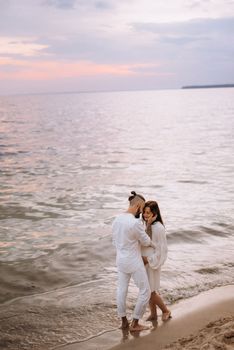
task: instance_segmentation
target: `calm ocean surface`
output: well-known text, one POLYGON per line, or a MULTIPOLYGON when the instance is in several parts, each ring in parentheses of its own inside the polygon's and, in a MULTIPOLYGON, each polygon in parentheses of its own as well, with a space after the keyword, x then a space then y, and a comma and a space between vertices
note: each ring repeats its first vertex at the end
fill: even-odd
MULTIPOLYGON (((166 227, 170 255, 162 271, 161 293, 168 303, 196 294, 202 290, 234 282, 234 189, 233 185, 234 123, 234 89, 205 89, 41 95, 0 97, 0 299, 1 303, 18 303, 13 298, 25 296, 24 301, 41 307, 68 308, 73 311, 64 314, 64 325, 73 312, 80 326, 72 336, 62 341, 81 340, 96 334, 88 315, 99 324, 99 331, 104 331, 117 324, 115 297, 116 282, 115 253, 111 243, 111 223, 115 215, 126 209, 128 195, 132 189, 140 193, 148 199, 158 200, 166 227)), ((129 309, 135 303, 136 291, 131 284, 129 294, 129 309)))

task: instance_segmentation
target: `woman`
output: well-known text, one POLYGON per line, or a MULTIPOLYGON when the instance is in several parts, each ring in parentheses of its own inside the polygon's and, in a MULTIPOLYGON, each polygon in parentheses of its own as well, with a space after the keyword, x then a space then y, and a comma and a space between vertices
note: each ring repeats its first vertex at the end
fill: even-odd
POLYGON ((171 316, 171 312, 164 303, 158 292, 160 285, 160 277, 161 267, 164 263, 167 257, 167 243, 166 238, 165 229, 158 205, 156 201, 146 201, 143 211, 143 219, 146 224, 146 229, 148 234, 156 246, 156 250, 151 247, 142 247, 142 256, 146 269, 148 277, 151 290, 151 295, 149 303, 151 314, 147 320, 157 320, 157 306, 161 309, 162 313, 162 320, 167 321, 171 316))

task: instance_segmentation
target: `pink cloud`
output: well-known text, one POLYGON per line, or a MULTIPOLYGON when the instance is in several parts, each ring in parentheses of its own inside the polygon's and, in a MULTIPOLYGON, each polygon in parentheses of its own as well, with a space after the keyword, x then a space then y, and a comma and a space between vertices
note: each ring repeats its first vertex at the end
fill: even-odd
POLYGON ((105 75, 123 76, 144 75, 162 75, 162 73, 155 73, 155 68, 159 68, 159 63, 155 64, 114 64, 97 64, 92 62, 84 61, 75 62, 43 61, 17 60, 16 59, 0 57, 0 78, 10 80, 52 80, 73 77, 105 75), (9 68, 7 70, 1 69, 1 66, 9 68), (154 72, 148 72, 152 68, 154 72))

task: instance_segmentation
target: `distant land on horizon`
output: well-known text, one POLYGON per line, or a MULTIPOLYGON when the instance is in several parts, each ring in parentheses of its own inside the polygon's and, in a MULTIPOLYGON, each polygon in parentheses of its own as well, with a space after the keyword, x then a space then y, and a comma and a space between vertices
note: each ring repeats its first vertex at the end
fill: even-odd
POLYGON ((234 87, 234 84, 215 84, 213 85, 194 85, 182 86, 182 89, 192 89, 207 88, 227 88, 234 87))

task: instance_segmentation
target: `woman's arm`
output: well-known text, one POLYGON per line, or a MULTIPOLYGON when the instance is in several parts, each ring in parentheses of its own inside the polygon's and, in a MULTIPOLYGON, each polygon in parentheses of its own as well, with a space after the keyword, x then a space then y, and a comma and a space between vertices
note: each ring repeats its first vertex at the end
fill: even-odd
POLYGON ((157 241, 155 252, 149 256, 147 258, 149 265, 152 269, 156 269, 163 265, 167 257, 167 253, 168 249, 167 248, 167 244, 165 230, 164 226, 160 223, 156 223, 158 224, 152 225, 152 239, 154 243, 157 241))

